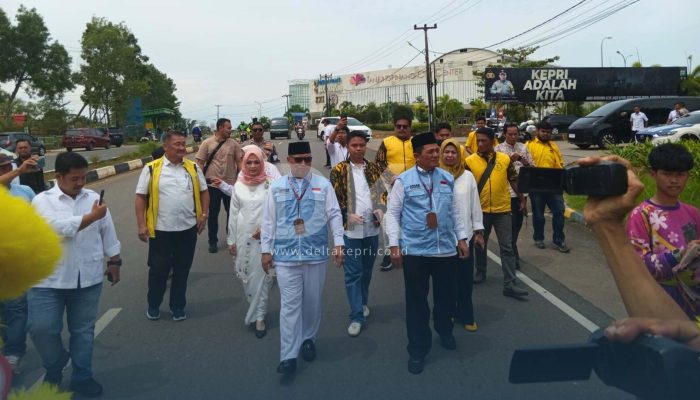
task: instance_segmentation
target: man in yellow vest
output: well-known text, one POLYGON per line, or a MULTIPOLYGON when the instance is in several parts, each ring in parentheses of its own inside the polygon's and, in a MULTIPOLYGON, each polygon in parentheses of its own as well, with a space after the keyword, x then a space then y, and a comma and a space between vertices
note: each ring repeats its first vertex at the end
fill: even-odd
POLYGON ((187 281, 195 250, 197 235, 201 233, 206 225, 209 202, 206 180, 200 168, 192 161, 184 158, 186 151, 186 138, 183 133, 171 131, 165 135, 164 147, 165 151, 164 156, 147 164, 142 171, 137 185, 135 206, 139 239, 149 244, 148 262, 149 267, 148 282, 148 308, 146 315, 149 320, 156 320, 160 318, 159 308, 165 293, 168 276, 172 269, 172 279, 169 304, 173 321, 181 321, 187 318, 185 311, 187 281))
MULTIPOLYGON (((476 122, 476 130, 472 131, 469 133, 465 144, 465 148, 468 155, 475 154, 478 150, 476 134, 478 129, 486 128, 486 118, 482 117, 477 117, 476 122)), ((493 148, 499 144, 498 140, 494 136, 493 143, 493 148)))
MULTIPOLYGON (((549 207, 552 213, 553 243, 557 250, 563 253, 568 253, 570 250, 565 242, 564 225, 564 205, 563 194, 541 194, 533 193, 530 195, 533 218, 533 239, 537 248, 541 249, 545 249, 544 238, 544 227, 545 223, 544 212, 545 206, 549 207)), ((534 166, 540 168, 552 168, 563 169, 563 159, 557 144, 551 141, 552 126, 547 122, 543 122, 538 125, 537 136, 527 144, 527 148, 534 162, 534 166)))
POLYGON ((495 152, 493 147, 494 133, 490 128, 481 128, 476 131, 476 137, 478 145, 478 152, 467 157, 466 161, 468 169, 472 172, 477 182, 483 214, 484 234, 484 249, 475 246, 476 258, 476 271, 473 283, 482 283, 486 277, 486 248, 491 229, 494 228, 498 241, 504 279, 503 295, 516 298, 521 298, 529 294, 516 280, 515 265, 515 255, 512 248, 512 232, 510 187, 518 194, 521 209, 525 207, 525 199, 519 192, 517 186, 517 173, 509 156, 504 153, 495 152))
MULTIPOLYGON (((415 161, 411 139, 411 133, 412 115, 395 115, 394 120, 395 134, 386 138, 384 138, 376 154, 375 161, 383 172, 382 177, 388 193, 390 193, 395 179, 402 173, 415 165, 415 161)), ((380 269, 382 271, 388 271, 393 268, 388 254, 383 257, 380 269)), ((384 238, 386 244, 387 240, 386 235, 384 238)))

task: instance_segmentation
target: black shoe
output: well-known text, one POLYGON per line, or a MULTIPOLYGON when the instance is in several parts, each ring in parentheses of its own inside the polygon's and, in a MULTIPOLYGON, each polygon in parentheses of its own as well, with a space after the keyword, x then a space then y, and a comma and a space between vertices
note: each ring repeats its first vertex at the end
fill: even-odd
POLYGON ((92 378, 83 381, 75 382, 71 382, 69 389, 73 392, 77 393, 85 397, 93 398, 98 397, 102 394, 103 390, 102 386, 96 381, 92 378))
POLYGON ((392 262, 391 264, 391 259, 389 255, 385 255, 382 260, 382 262, 380 265, 380 270, 386 272, 386 271, 390 271, 393 267, 392 262))
POLYGON ((454 337, 452 333, 448 334, 442 335, 440 337, 440 342, 443 348, 447 349, 448 350, 455 350, 456 348, 456 342, 454 337))
POLYGON ((209 253, 216 253, 218 252, 218 248, 217 243, 210 243, 208 249, 209 253))
POLYGON ((290 374, 295 372, 296 368, 296 358, 291 358, 293 359, 288 359, 281 361, 277 368, 277 372, 281 374, 290 374))
POLYGON ((311 339, 307 339, 302 343, 301 350, 302 357, 305 361, 309 362, 313 361, 316 357, 316 349, 314 343, 311 339))
POLYGON ((261 338, 265 337, 267 332, 266 325, 262 328, 264 329, 257 329, 256 323, 253 323, 256 338, 262 339, 261 338))
POLYGON ((408 361, 408 371, 413 374, 418 374, 422 373, 424 365, 424 358, 420 357, 410 357, 408 361))
POLYGON ((483 282, 486 278, 486 272, 485 270, 477 269, 474 276, 473 283, 478 284, 483 282))
POLYGON ((503 295, 509 297, 518 298, 522 298, 528 295, 529 293, 528 291, 518 286, 515 281, 511 281, 504 285, 503 291, 503 295))

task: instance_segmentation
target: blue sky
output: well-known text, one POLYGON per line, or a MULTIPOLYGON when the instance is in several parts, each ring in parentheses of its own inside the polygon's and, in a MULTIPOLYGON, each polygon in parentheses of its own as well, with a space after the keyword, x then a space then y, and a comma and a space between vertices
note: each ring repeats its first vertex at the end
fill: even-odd
MULTIPOLYGON (((324 73, 344 74, 404 65, 418 53, 405 42, 423 48, 422 31, 413 31, 413 25, 438 22, 438 29, 429 31, 431 51, 444 52, 463 47, 485 47, 523 32, 581 2, 570 12, 525 35, 493 48, 514 47, 532 42, 582 22, 588 17, 615 6, 633 2, 628 0, 529 0, 438 0, 434 1, 302 0, 295 1, 279 0, 235 1, 201 0, 196 2, 180 0, 31 0, 23 1, 5 0, 0 7, 12 18, 20 4, 36 8, 43 17, 53 37, 68 48, 76 70, 80 61, 80 38, 86 23, 94 16, 125 23, 137 37, 144 52, 157 67, 175 80, 184 117, 211 121, 216 115, 214 104, 221 104, 221 114, 237 120, 257 114, 259 101, 264 115, 274 116, 283 113, 288 80, 313 78, 324 73)), ((554 36, 534 55, 539 58, 560 55, 559 65, 573 67, 600 66, 600 39, 611 36, 604 44, 604 66, 623 66, 621 52, 630 63, 640 58, 644 65, 685 66, 689 55, 694 55, 693 66, 700 62, 700 43, 697 39, 697 10, 687 1, 674 8, 659 0, 641 0, 609 17, 566 36, 554 36)), ((79 90, 66 96, 72 110, 80 109, 79 90)), ((419 65, 424 59, 420 55, 410 65, 419 65)))

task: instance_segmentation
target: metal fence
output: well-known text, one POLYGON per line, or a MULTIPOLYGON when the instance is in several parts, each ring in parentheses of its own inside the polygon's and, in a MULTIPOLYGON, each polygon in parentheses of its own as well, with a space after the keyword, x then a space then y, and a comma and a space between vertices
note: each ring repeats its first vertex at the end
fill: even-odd
MULTIPOLYGON (((414 102, 416 98, 421 97, 426 101, 428 97, 426 84, 407 84, 388 87, 377 87, 345 91, 338 93, 338 105, 347 100, 355 105, 365 105, 371 102, 378 104, 393 102, 408 104, 414 102)), ((453 98, 458 100, 463 103, 467 104, 473 100, 483 98, 483 94, 479 93, 476 79, 455 81, 438 82, 434 90, 439 98, 446 94, 453 98)))

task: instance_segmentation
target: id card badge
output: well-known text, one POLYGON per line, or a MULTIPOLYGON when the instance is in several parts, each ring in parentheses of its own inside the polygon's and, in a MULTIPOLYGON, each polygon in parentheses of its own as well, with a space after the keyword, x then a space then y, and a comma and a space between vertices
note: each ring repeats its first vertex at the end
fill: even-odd
POLYGON ((426 215, 426 221, 428 228, 433 230, 437 228, 438 224, 437 220, 437 216, 435 212, 428 212, 426 215))
POLYGON ((304 220, 301 218, 298 218, 293 221, 295 232, 297 235, 301 235, 305 233, 305 229, 304 220))

